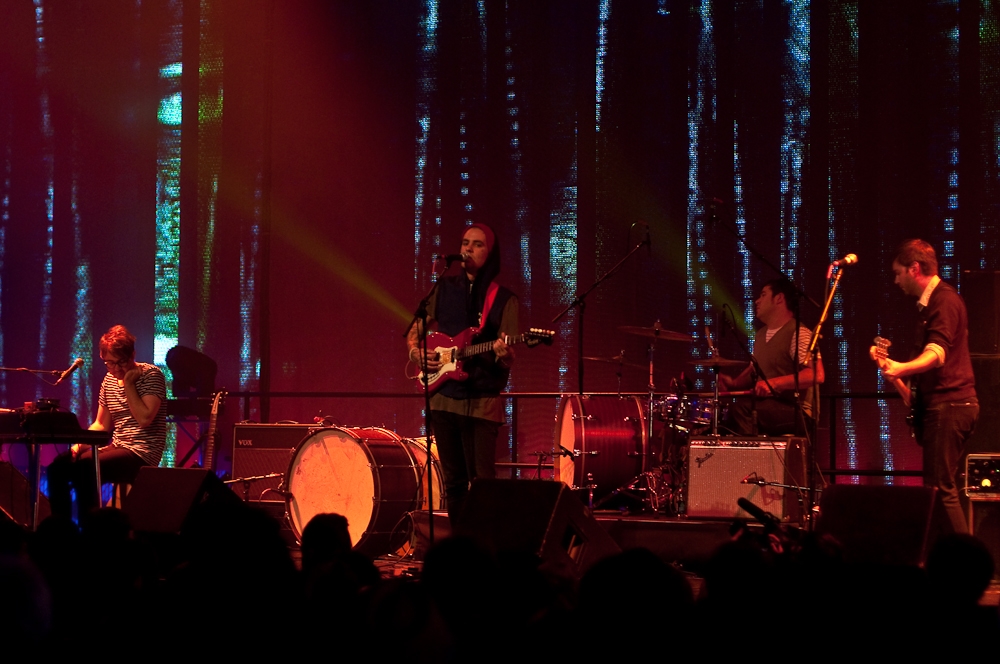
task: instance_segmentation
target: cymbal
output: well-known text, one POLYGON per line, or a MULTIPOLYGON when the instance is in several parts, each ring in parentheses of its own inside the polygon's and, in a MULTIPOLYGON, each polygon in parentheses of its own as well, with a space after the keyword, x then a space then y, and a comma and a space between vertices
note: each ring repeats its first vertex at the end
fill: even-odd
POLYGON ((688 362, 689 365, 705 367, 717 367, 721 368, 743 366, 749 363, 746 361, 734 360, 718 357, 711 357, 713 358, 708 358, 693 360, 688 362))
POLYGON ((686 334, 667 330, 661 327, 659 321, 652 327, 630 326, 619 326, 618 329, 626 333, 669 341, 692 342, 693 340, 690 334, 686 334))

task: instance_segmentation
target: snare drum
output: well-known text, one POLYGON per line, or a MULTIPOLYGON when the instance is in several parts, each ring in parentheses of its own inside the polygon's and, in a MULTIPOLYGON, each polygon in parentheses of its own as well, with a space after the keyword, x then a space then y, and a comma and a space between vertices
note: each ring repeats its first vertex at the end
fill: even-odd
POLYGON ((436 456, 432 454, 432 471, 428 477, 425 472, 426 448, 385 429, 373 427, 363 428, 328 427, 312 430, 296 449, 285 476, 285 489, 288 493, 288 511, 293 531, 298 539, 313 516, 322 513, 337 513, 346 517, 353 548, 372 556, 384 555, 401 547, 409 535, 407 528, 400 525, 406 513, 426 507, 426 482, 433 482, 433 500, 436 510, 442 505, 442 482, 436 456))
POLYGON ((627 484, 642 472, 642 455, 647 446, 647 434, 642 404, 638 397, 590 396, 566 395, 561 399, 555 430, 555 479, 563 481, 574 489, 584 489, 594 484, 594 498, 602 497, 627 484))

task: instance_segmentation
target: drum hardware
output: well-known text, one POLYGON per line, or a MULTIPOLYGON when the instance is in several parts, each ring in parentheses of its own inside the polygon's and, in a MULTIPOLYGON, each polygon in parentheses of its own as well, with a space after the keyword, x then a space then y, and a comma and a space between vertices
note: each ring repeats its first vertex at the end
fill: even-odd
POLYGON ((603 498, 601 488, 625 486, 642 472, 641 467, 648 444, 643 412, 644 407, 639 397, 564 395, 559 407, 556 423, 553 449, 554 477, 576 490, 588 492, 588 505, 603 498))
MULTIPOLYGON (((249 502, 249 497, 250 487, 254 482, 266 479, 276 478, 280 478, 284 477, 284 473, 278 473, 276 472, 263 475, 236 478, 224 481, 224 484, 231 484, 242 483, 243 486, 244 502, 249 502)), ((279 489, 270 488, 265 490, 261 495, 269 491, 275 491, 279 493, 284 493, 279 489)))
POLYGON ((711 436, 718 436, 719 410, 719 385, 718 376, 720 368, 727 367, 740 367, 745 366, 745 362, 714 356, 714 345, 709 350, 713 355, 712 357, 690 361, 688 364, 695 366, 711 368, 713 373, 713 390, 712 409, 711 432, 711 436))

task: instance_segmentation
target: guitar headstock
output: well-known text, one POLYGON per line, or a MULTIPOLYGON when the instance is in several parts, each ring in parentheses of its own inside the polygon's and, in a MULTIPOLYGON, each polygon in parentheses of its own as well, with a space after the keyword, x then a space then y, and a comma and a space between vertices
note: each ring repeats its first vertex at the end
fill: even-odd
POLYGON ((875 336, 874 341, 875 355, 877 360, 883 360, 888 359, 888 350, 892 343, 891 341, 880 336, 875 336))
POLYGON ((529 331, 524 334, 525 344, 530 347, 534 346, 540 343, 551 345, 555 335, 555 331, 536 328, 530 328, 529 331))

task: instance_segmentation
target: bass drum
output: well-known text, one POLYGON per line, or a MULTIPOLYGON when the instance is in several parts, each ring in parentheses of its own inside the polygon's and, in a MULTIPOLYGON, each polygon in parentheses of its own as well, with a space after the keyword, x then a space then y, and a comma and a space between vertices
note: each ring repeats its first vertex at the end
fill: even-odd
POLYGON ((426 507, 427 481, 434 482, 433 497, 436 509, 441 503, 441 478, 435 455, 432 461, 433 471, 428 478, 425 472, 426 449, 385 429, 373 427, 359 428, 331 427, 311 431, 296 449, 285 476, 285 489, 288 494, 288 512, 293 531, 299 541, 305 527, 314 516, 321 513, 337 513, 347 518, 353 548, 372 557, 388 554, 406 542, 410 534, 401 524, 406 514, 426 507))
POLYGON ((555 430, 555 479, 563 481, 575 490, 587 490, 588 485, 594 485, 594 499, 605 497, 640 475, 642 471, 642 455, 647 446, 647 433, 642 404, 638 397, 594 396, 564 395, 560 403, 555 430))

